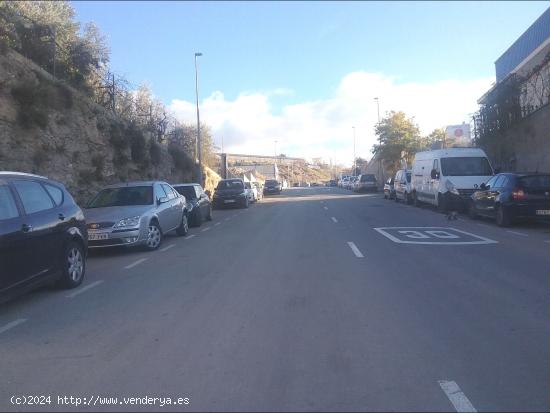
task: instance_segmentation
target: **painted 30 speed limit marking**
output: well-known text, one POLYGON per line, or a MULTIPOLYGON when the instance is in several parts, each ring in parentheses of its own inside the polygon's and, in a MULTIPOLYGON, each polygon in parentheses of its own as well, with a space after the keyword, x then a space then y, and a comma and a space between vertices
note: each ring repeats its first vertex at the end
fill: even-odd
POLYGON ((382 235, 396 243, 411 244, 438 245, 469 245, 492 244, 499 243, 494 240, 454 228, 448 227, 379 227, 381 228, 373 228, 382 235))

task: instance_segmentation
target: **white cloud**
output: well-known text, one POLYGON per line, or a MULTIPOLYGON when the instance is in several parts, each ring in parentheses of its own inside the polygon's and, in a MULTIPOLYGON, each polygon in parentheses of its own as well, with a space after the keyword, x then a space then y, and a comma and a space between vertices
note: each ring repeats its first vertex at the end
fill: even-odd
MULTIPOLYGON (((377 121, 377 108, 374 97, 379 97, 381 118, 390 110, 403 111, 417 122, 423 134, 427 134, 436 128, 470 121, 470 116, 477 108, 476 100, 492 85, 493 78, 483 78, 469 81, 447 80, 428 83, 399 83, 397 79, 380 74, 364 72, 353 72, 343 78, 333 96, 323 100, 311 101, 283 106, 276 116, 270 103, 270 96, 294 95, 294 91, 284 88, 265 92, 243 92, 234 100, 226 100, 222 92, 217 91, 201 102, 201 120, 212 128, 215 143, 219 145, 223 136, 225 152, 271 155, 275 152, 275 139, 278 153, 306 158, 319 157, 349 164, 353 156, 353 137, 352 126, 356 126, 356 154, 370 159, 372 146, 376 141, 373 128, 377 121)), ((170 106, 180 120, 192 123, 196 121, 195 103, 181 100, 173 100, 170 106)))

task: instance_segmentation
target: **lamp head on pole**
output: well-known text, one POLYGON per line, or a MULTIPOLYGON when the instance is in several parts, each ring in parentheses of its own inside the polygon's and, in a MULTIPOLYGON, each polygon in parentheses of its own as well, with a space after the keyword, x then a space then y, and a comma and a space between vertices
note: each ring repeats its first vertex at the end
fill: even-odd
POLYGON ((202 53, 198 52, 196 54, 195 52, 195 57, 203 56, 202 55, 202 53))

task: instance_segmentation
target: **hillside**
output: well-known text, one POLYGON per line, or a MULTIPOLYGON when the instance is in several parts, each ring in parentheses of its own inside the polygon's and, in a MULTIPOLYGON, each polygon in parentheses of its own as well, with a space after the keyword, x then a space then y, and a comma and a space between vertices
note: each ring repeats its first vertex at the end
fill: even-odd
MULTIPOLYGON (((193 161, 182 148, 155 140, 149 132, 122 120, 107 110, 91 101, 88 96, 55 79, 51 75, 23 56, 8 48, 0 52, 0 170, 9 170, 41 174, 63 182, 79 202, 83 203, 102 185, 128 180, 161 179, 170 182, 187 182, 196 180, 196 169, 193 161)), ((211 190, 219 178, 213 171, 208 171, 207 188, 211 190)))

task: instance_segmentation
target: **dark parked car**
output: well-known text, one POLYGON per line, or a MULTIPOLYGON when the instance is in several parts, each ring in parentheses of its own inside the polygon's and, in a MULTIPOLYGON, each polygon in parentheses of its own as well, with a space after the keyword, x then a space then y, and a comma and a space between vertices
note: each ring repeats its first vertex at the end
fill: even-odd
POLYGON ((31 289, 48 282, 56 281, 65 288, 73 288, 81 284, 85 274, 87 250, 87 232, 83 212, 66 189, 61 183, 37 175, 9 172, 0 172, 0 300, 4 300, 11 296, 31 289))
POLYGON ((472 195, 468 208, 469 216, 474 219, 479 215, 495 218, 498 226, 509 226, 517 219, 533 218, 544 219, 550 219, 550 174, 528 173, 502 173, 494 176, 486 183, 481 185, 479 190, 472 195))
POLYGON ((266 180, 265 183, 264 190, 264 194, 280 194, 282 190, 282 184, 276 180, 266 180))
POLYGON ((220 208, 228 206, 236 206, 244 208, 248 208, 249 204, 249 199, 242 179, 222 179, 218 184, 215 190, 213 198, 213 208, 220 208))
POLYGON ((384 198, 387 199, 394 199, 395 197, 394 178, 392 177, 385 182, 383 190, 384 192, 384 198))
POLYGON ((337 180, 330 180, 328 186, 333 187, 337 187, 338 185, 338 184, 337 180))
POLYGON ((185 197, 187 204, 187 210, 191 225, 196 226, 200 226, 204 220, 208 221, 212 221, 212 203, 200 184, 192 183, 187 184, 176 184, 172 186, 182 195, 185 197))
POLYGON ((375 174, 362 174, 357 177, 357 181, 354 190, 358 192, 371 191, 377 192, 377 180, 375 174))

